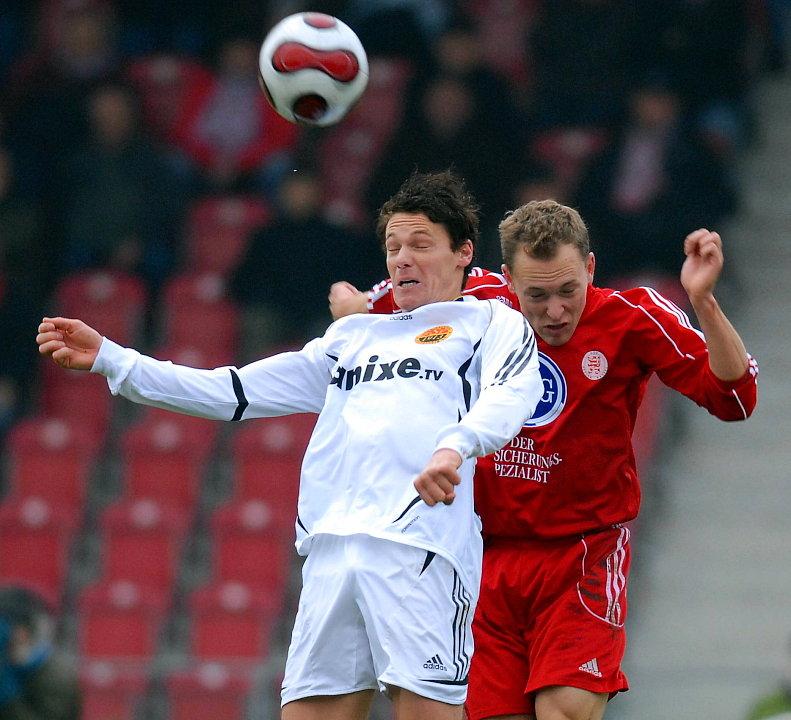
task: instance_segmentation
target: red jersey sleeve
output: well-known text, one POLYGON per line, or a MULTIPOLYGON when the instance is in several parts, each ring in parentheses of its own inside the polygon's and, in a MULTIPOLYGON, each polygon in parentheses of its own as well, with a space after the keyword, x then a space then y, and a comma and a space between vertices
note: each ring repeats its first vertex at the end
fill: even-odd
POLYGON ((711 371, 708 360, 708 349, 703 334, 693 326, 683 310, 652 288, 643 287, 615 293, 612 295, 635 310, 633 332, 635 352, 648 369, 653 370, 664 384, 682 393, 720 419, 728 421, 743 420, 750 416, 757 402, 757 387, 758 365, 748 354, 748 366, 743 376, 736 381, 726 382, 719 379, 711 371))
MULTIPOLYGON (((471 270, 462 293, 466 295, 471 295, 481 300, 496 299, 509 307, 519 310, 519 305, 516 296, 509 290, 507 282, 503 275, 474 266, 471 270)), ((391 279, 387 279, 376 284, 368 293, 368 309, 370 313, 379 314, 390 314, 399 310, 393 298, 391 279)))

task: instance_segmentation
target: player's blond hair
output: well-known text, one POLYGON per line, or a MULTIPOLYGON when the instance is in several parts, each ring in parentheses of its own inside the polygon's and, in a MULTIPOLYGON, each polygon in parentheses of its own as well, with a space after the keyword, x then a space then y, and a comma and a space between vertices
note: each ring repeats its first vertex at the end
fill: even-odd
POLYGON ((554 257, 560 245, 571 244, 577 248, 584 260, 590 251, 590 243, 587 227, 578 212, 574 209, 551 200, 530 201, 507 214, 499 225, 499 231, 503 261, 507 267, 512 268, 518 250, 522 246, 528 254, 537 259, 545 260, 554 257))

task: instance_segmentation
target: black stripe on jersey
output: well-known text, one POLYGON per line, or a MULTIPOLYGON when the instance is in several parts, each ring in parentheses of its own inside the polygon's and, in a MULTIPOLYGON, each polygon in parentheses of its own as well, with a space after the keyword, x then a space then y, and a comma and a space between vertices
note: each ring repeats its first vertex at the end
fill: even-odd
POLYGON ((339 361, 337 356, 334 356, 328 353, 325 353, 327 356, 335 362, 339 361))
POLYGON ((533 339, 530 344, 528 353, 519 366, 508 370, 497 383, 501 385, 508 381, 512 377, 521 373, 533 357, 535 348, 535 340, 533 339))
POLYGON ((474 344, 472 355, 459 367, 458 374, 461 380, 466 410, 470 411, 472 390, 470 383, 465 376, 469 369, 475 354, 481 342, 481 338, 475 345, 474 344))
POLYGON ((413 499, 393 522, 393 523, 397 522, 404 517, 404 516, 415 504, 421 500, 420 494, 413 499))
MULTIPOLYGON (((421 576, 429 566, 435 557, 436 557, 436 553, 432 551, 427 551, 425 560, 422 568, 420 574, 421 576)), ((441 664, 443 663, 438 663, 441 664)))
POLYGON ((307 534, 311 534, 309 532, 302 522, 298 514, 297 516, 297 523, 307 534))
POLYGON ((249 404, 245 396, 241 381, 234 369, 229 369, 231 375, 233 388, 237 399, 238 405, 231 421, 237 421, 241 420, 244 413, 249 404))
MULTIPOLYGON (((535 343, 535 337, 530 337, 528 343, 528 338, 529 334, 526 327, 523 337, 522 345, 515 357, 513 352, 509 355, 505 362, 495 376, 494 382, 500 384, 511 374, 513 374, 513 368, 522 363, 527 354, 528 360, 535 343)), ((527 325, 525 320, 525 326, 527 325)))
MULTIPOLYGON (((500 372, 514 360, 515 355, 519 352, 519 348, 515 348, 508 356, 505 361, 503 365, 498 373, 495 377, 495 382, 498 378, 500 372)), ((529 327, 528 323, 523 319, 523 331, 522 346, 526 343, 530 334, 529 327)))

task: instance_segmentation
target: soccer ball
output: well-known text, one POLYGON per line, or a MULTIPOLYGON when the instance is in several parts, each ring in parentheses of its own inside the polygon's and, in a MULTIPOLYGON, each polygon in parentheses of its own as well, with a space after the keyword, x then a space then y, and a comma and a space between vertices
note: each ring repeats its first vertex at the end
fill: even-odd
POLYGON ((261 47, 259 58, 260 83, 270 103, 279 114, 291 122, 316 126, 327 126, 337 123, 346 115, 363 93, 368 81, 368 61, 362 43, 351 28, 336 18, 322 13, 304 12, 288 16, 273 27, 267 35, 261 47))

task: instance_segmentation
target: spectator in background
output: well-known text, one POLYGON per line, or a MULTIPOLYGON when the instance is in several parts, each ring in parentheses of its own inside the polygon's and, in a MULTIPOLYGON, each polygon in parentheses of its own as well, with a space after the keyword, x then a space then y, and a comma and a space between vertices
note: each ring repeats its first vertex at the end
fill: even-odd
POLYGON ((79 720, 81 716, 81 697, 75 673, 55 651, 51 640, 52 623, 42 599, 31 591, 17 587, 0 588, 0 720, 79 720))
POLYGON ((437 73, 456 78, 465 83, 474 94, 478 121, 496 132, 505 134, 516 148, 526 144, 526 123, 516 106, 513 90, 501 75, 494 71, 484 63, 483 51, 476 27, 473 23, 462 16, 454 21, 437 39, 433 46, 433 58, 437 73))
POLYGON ((757 39, 758 29, 755 22, 751 21, 750 0, 671 0, 663 3, 637 3, 639 22, 641 61, 646 64, 643 69, 659 66, 665 67, 672 78, 683 102, 693 116, 697 116, 715 106, 730 114, 732 121, 744 126, 748 116, 747 92, 761 62, 760 55, 761 42, 757 39))
POLYGON ((66 155, 59 177, 66 248, 64 265, 68 271, 96 267, 110 268, 143 276, 152 287, 157 287, 171 270, 174 259, 174 243, 183 200, 180 186, 174 174, 139 129, 139 108, 133 92, 123 85, 105 84, 96 89, 89 101, 90 136, 66 155))
POLYGON ((653 73, 630 95, 630 116, 609 149, 590 165, 578 187, 576 203, 587 218, 608 278, 639 272, 675 273, 679 254, 676 240, 689 226, 716 226, 734 209, 735 199, 728 191, 722 167, 696 136, 684 119, 682 100, 664 73, 653 73))
POLYGON ((116 23, 112 4, 99 0, 52 0, 39 4, 39 13, 33 49, 19 59, 9 71, 9 83, 4 92, 4 105, 8 118, 9 132, 26 157, 24 185, 38 196, 46 197, 55 161, 65 150, 82 141, 88 131, 85 112, 87 101, 96 84, 115 77, 121 68, 116 39, 116 23))
POLYGON ((543 4, 543 10, 530 39, 530 53, 535 65, 534 121, 539 128, 582 125, 604 127, 613 126, 621 118, 623 97, 632 75, 635 61, 635 28, 634 3, 629 0, 558 0, 543 4))
POLYGON ((415 113, 407 113, 401 127, 396 132, 370 182, 368 200, 371 212, 375 212, 387 196, 397 188, 401 178, 407 175, 416 168, 422 171, 438 171, 452 167, 461 175, 469 179, 470 188, 481 204, 483 217, 500 216, 508 206, 509 192, 520 154, 502 127, 493 127, 485 122, 474 91, 465 80, 449 75, 438 75, 428 82, 420 95, 415 113))
POLYGON ((788 644, 788 653, 780 680, 776 689, 756 701, 747 714, 745 720, 770 720, 775 719, 779 720, 791 717, 791 637, 788 644))
MULTIPOLYGON (((431 45, 450 20, 449 4, 442 0, 347 0, 340 14, 357 33, 369 55, 399 56, 413 61, 417 67, 425 67, 429 61, 431 45)), ((331 11, 334 3, 330 3, 326 11, 331 11)))
POLYGON ((0 147, 0 337, 4 340, 0 344, 0 438, 20 412, 26 401, 26 391, 30 386, 36 356, 28 352, 25 338, 29 333, 29 328, 41 314, 40 300, 44 297, 47 280, 52 269, 51 260, 43 250, 40 215, 35 208, 17 195, 14 189, 14 165, 8 152, 0 147))
POLYGON ((247 317, 243 335, 246 339, 245 358, 259 357, 275 343, 298 343, 324 331, 331 320, 325 313, 327 291, 332 283, 344 276, 353 268, 356 276, 367 284, 373 282, 382 263, 382 255, 374 240, 364 240, 352 232, 329 223, 321 214, 322 189, 317 176, 309 171, 299 171, 286 175, 278 191, 276 218, 254 235, 244 257, 232 277, 230 289, 232 295, 244 308, 247 317))
POLYGON ((182 118, 176 130, 176 142, 195 165, 203 183, 209 190, 225 192, 259 190, 271 194, 290 162, 290 156, 298 139, 298 128, 278 115, 268 103, 258 84, 258 43, 244 38, 235 38, 224 43, 220 48, 217 73, 207 82, 196 85, 186 99, 182 118))

